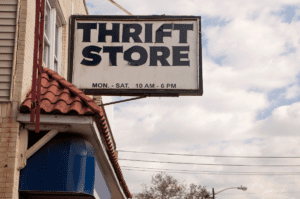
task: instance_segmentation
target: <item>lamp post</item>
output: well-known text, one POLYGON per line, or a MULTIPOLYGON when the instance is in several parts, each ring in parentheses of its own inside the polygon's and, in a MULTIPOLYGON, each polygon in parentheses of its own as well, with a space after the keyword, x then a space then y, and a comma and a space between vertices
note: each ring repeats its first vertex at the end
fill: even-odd
POLYGON ((214 188, 212 188, 212 197, 213 195, 212 199, 215 199, 215 195, 216 195, 226 190, 231 189, 237 189, 245 191, 247 190, 247 187, 243 187, 241 184, 241 187, 232 187, 226 188, 222 190, 215 193, 214 190, 214 188))

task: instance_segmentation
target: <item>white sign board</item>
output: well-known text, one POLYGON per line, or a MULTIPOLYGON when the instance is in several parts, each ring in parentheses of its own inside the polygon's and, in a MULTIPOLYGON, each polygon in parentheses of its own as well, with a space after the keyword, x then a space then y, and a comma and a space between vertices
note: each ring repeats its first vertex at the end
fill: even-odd
POLYGON ((174 16, 72 16, 72 23, 71 46, 71 55, 69 79, 77 88, 83 90, 86 94, 103 95, 124 95, 139 96, 143 95, 156 96, 202 95, 203 91, 202 86, 202 73, 201 28, 200 17, 174 16))

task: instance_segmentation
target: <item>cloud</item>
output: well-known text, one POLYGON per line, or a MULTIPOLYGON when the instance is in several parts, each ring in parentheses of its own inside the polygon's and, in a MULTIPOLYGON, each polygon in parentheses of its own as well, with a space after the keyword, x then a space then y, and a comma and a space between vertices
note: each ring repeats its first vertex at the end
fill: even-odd
POLYGON ((285 98, 288 99, 292 99, 300 95, 300 89, 299 85, 292 85, 292 86, 287 88, 286 93, 286 94, 285 98))
POLYGON ((300 120, 300 103, 298 102, 288 106, 282 106, 277 108, 273 111, 271 116, 264 120, 257 122, 253 129, 257 134, 265 136, 278 136, 282 137, 287 136, 298 136, 299 131, 300 127, 299 118, 300 120))
POLYGON ((225 26, 220 26, 208 27, 206 30, 205 36, 208 40, 207 45, 207 55, 213 59, 222 56, 224 57, 222 64, 223 71, 219 73, 227 72, 225 77, 230 81, 241 82, 234 86, 240 86, 244 88, 257 88, 267 90, 274 89, 287 86, 294 81, 300 69, 298 65, 299 61, 298 50, 294 53, 283 55, 284 53, 288 52, 291 47, 288 47, 287 43, 293 43, 292 48, 299 49, 299 42, 295 42, 299 37, 295 28, 291 26, 292 31, 288 33, 284 33, 287 28, 289 28, 287 24, 278 24, 278 19, 274 16, 261 16, 254 20, 240 19, 236 19, 225 26))
POLYGON ((86 4, 87 6, 90 10, 96 6, 92 3, 87 2, 86 4))

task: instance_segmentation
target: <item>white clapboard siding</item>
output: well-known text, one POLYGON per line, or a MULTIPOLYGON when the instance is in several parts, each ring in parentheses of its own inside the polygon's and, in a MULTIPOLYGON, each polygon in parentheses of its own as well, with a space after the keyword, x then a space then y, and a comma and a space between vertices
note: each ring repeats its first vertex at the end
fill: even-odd
POLYGON ((0 33, 15 33, 16 27, 14 26, 1 26, 0 33))
POLYGON ((0 74, 5 75, 11 75, 12 71, 12 69, 10 68, 0 68, 0 74))
POLYGON ((14 49, 16 29, 17 6, 18 0, 0 0, 0 102, 5 101, 9 101, 11 92, 12 71, 14 60, 14 49))
POLYGON ((11 86, 11 84, 9 83, 1 83, 0 85, 0 89, 3 90, 9 90, 11 86))
POLYGON ((1 0, 0 3, 0 5, 17 5, 18 0, 1 0))
POLYGON ((10 90, 8 89, 1 89, 0 91, 0 95, 1 97, 5 97, 10 95, 10 90))
POLYGON ((14 40, 15 34, 14 32, 10 33, 1 33, 0 31, 0 41, 3 40, 10 39, 14 40))
POLYGON ((11 68, 12 64, 12 61, 0 61, 0 68, 11 68))
POLYGON ((12 47, 14 46, 7 46, 1 47, 0 45, 0 53, 2 54, 3 53, 7 54, 8 53, 13 53, 14 48, 12 47))
POLYGON ((5 19, 1 18, 1 15, 0 17, 0 26, 6 25, 10 25, 14 26, 16 23, 15 19, 9 19, 3 18, 5 19))
POLYGON ((0 2, 0 11, 5 12, 13 12, 17 11, 17 8, 16 4, 8 4, 4 5, 6 4, 1 4, 1 0, 0 2))
POLYGON ((1 16, 1 18, 6 19, 4 18, 9 19, 15 19, 16 17, 16 12, 0 12, 1 16))
POLYGON ((8 39, 4 40, 0 40, 0 47, 14 46, 14 40, 11 40, 8 39))
POLYGON ((0 83, 6 83, 11 82, 11 76, 4 75, 0 75, 0 83))
MULTIPOLYGON (((13 60, 13 54, 7 54, 1 53, 0 56, 0 60, 3 61, 9 61, 13 60)), ((1 71, 1 67, 0 65, 0 69, 1 71)))

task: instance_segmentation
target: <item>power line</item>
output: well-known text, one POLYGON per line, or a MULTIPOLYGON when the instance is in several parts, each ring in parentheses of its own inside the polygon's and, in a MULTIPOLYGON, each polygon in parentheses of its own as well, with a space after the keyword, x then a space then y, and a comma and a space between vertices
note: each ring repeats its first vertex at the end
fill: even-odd
POLYGON ((159 172, 176 173, 193 174, 197 174, 214 175, 241 175, 239 176, 243 175, 247 175, 250 176, 250 175, 254 176, 261 175, 267 176, 274 175, 282 175, 280 176, 287 175, 300 175, 300 174, 243 174, 229 173, 213 172, 210 173, 206 172, 189 172, 173 171, 157 170, 153 170, 137 169, 131 169, 123 168, 122 170, 136 171, 151 172, 159 172))
POLYGON ((184 156, 188 156, 205 157, 210 157, 227 158, 270 158, 279 159, 281 158, 286 159, 290 158, 291 159, 299 159, 300 157, 298 156, 234 156, 210 155, 192 154, 182 154, 170 153, 166 153, 148 152, 132 151, 122 150, 118 150, 118 152, 132 153, 136 153, 151 154, 161 155, 184 156))
POLYGON ((270 192, 266 193, 221 193, 217 195, 253 195, 262 194, 260 195, 267 194, 275 194, 286 193, 293 194, 300 193, 300 192, 270 192))
POLYGON ((262 167, 300 167, 300 165, 255 165, 237 164, 220 164, 202 163, 196 163, 180 162, 176 162, 158 161, 145 160, 129 159, 117 159, 119 160, 128 161, 145 162, 165 163, 170 164, 181 164, 198 165, 215 166, 232 166, 249 167, 253 166, 262 167))
POLYGON ((227 174, 231 175, 232 174, 247 175, 251 174, 252 175, 300 175, 300 172, 224 172, 208 171, 204 171, 188 170, 184 170, 166 169, 149 168, 143 167, 138 167, 122 166, 122 171, 124 168, 133 169, 143 169, 154 170, 167 171, 184 172, 193 174, 200 173, 206 173, 211 174, 209 173, 223 174, 227 174))

